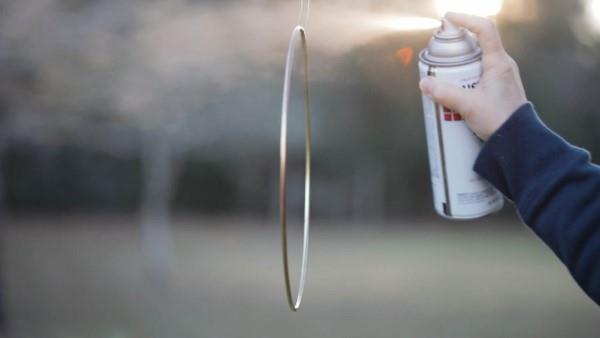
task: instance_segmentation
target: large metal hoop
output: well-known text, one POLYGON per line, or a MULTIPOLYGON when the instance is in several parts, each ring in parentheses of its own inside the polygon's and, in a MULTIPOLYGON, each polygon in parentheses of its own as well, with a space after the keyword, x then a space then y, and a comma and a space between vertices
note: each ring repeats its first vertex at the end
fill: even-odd
POLYGON ((280 144, 280 196, 279 201, 284 273, 286 292, 288 303, 292 311, 297 311, 300 307, 305 287, 308 259, 310 215, 311 152, 311 101, 309 89, 308 66, 308 52, 306 34, 303 26, 297 26, 294 30, 290 39, 286 64, 284 85, 283 90, 281 135, 280 144), (288 252, 287 229, 287 144, 288 112, 292 75, 294 67, 295 51, 295 47, 299 41, 303 49, 304 72, 305 114, 305 182, 304 215, 304 227, 302 257, 299 283, 297 296, 295 302, 292 293, 290 279, 288 252))

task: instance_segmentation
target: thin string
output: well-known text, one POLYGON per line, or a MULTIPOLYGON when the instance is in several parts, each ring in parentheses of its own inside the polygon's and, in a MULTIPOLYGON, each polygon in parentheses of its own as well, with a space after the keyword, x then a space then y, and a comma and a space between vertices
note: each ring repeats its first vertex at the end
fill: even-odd
POLYGON ((298 20, 298 25, 303 27, 307 27, 310 15, 310 12, 311 0, 300 0, 300 10, 298 20))

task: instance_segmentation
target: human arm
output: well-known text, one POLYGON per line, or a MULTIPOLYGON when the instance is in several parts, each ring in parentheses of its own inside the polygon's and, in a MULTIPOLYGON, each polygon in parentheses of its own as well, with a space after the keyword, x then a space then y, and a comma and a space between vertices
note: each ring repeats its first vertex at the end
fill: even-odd
POLYGON ((532 105, 528 103, 516 64, 506 53, 494 24, 486 19, 460 14, 449 14, 446 18, 459 26, 465 27, 477 34, 483 51, 483 73, 481 85, 474 91, 468 91, 434 78, 425 79, 420 85, 424 94, 432 97, 438 102, 462 114, 473 131, 486 141, 474 168, 476 172, 489 181, 514 202, 523 220, 557 255, 565 264, 578 283, 593 300, 600 304, 600 168, 592 164, 589 153, 571 145, 544 125, 538 117, 532 105))
POLYGON ((600 167, 591 163, 589 152, 571 145, 544 125, 538 117, 531 104, 525 104, 516 111, 487 141, 475 165, 475 171, 490 182, 510 199, 514 202, 523 221, 551 248, 567 267, 579 285, 596 303, 600 305, 600 167))

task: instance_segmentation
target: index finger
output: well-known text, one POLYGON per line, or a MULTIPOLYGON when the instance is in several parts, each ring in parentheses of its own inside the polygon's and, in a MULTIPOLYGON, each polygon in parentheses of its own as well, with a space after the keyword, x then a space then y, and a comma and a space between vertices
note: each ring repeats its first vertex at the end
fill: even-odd
POLYGON ((484 56, 488 56, 492 54, 503 53, 504 49, 499 33, 494 22, 486 18, 467 14, 455 13, 447 13, 445 18, 457 26, 463 27, 476 34, 484 56))

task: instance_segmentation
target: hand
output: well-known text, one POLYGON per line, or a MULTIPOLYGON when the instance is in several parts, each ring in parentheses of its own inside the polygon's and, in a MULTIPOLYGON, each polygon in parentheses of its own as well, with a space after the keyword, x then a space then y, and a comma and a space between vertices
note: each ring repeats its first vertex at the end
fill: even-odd
POLYGON ((446 19, 458 26, 466 28, 477 35, 483 54, 483 74, 479 86, 475 89, 464 89, 434 77, 429 77, 421 80, 420 87, 423 94, 431 97, 437 102, 463 115, 470 128, 482 139, 486 140, 522 105, 528 102, 521 80, 517 64, 505 51, 499 34, 493 21, 485 18, 470 15, 454 13, 447 13, 446 19))

